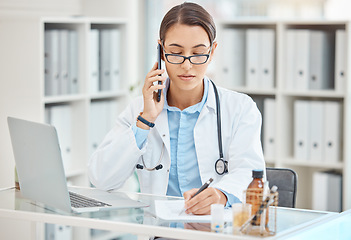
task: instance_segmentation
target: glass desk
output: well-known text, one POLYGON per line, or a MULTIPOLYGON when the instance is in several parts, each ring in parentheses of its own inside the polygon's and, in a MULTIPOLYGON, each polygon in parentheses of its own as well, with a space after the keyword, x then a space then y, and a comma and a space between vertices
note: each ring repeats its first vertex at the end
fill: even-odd
MULTIPOLYGON (((215 239, 261 239, 261 237, 257 237, 242 235, 233 235, 230 222, 224 233, 211 233, 209 224, 200 223, 171 222, 156 218, 154 200, 173 200, 178 198, 163 196, 157 196, 148 194, 113 192, 117 197, 122 194, 127 194, 130 198, 141 201, 149 205, 149 207, 136 209, 123 209, 84 213, 79 214, 75 213, 68 213, 55 209, 53 210, 40 203, 21 197, 21 192, 13 188, 0 190, 0 218, 21 220, 33 222, 41 222, 105 230, 123 232, 138 236, 138 239, 148 239, 153 236, 180 239, 204 239, 208 240, 215 239)), ((330 221, 337 220, 340 214, 327 212, 322 212, 298 209, 281 208, 277 207, 277 218, 276 235, 265 238, 264 239, 284 239, 295 235, 300 232, 302 237, 306 229, 312 229, 318 227, 319 223, 325 224, 330 221)), ((85 188, 77 188, 78 192, 93 191, 93 189, 85 188)), ((306 239, 311 239, 309 234, 306 239)), ((347 221, 351 218, 349 214, 347 221)))

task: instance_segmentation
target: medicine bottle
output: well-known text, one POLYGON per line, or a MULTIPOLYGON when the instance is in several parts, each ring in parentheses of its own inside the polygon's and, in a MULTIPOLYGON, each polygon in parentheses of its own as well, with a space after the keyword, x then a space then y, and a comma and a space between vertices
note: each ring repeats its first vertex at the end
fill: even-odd
MULTIPOLYGON (((248 186, 247 190, 246 191, 246 203, 248 203, 252 205, 251 214, 256 214, 262 202, 263 196, 264 187, 263 176, 263 170, 253 170, 252 173, 253 180, 251 182, 248 186)), ((257 225, 261 224, 259 219, 253 224, 257 225)))

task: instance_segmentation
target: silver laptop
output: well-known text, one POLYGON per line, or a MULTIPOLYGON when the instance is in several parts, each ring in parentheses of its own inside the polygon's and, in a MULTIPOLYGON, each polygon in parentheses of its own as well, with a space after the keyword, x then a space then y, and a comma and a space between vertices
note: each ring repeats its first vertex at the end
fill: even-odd
POLYGON ((78 189, 74 192, 74 188, 68 190, 57 133, 55 127, 48 125, 10 117, 8 117, 8 123, 16 165, 21 190, 21 194, 25 197, 68 212, 84 212, 123 208, 136 208, 149 206, 147 204, 131 199, 125 194, 117 194, 95 189, 78 189))

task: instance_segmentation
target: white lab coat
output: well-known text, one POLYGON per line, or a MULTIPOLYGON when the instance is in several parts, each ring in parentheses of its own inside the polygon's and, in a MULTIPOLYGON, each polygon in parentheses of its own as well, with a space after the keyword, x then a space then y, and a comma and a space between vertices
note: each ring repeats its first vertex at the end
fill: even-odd
MULTIPOLYGON (((260 140, 261 120, 261 115, 252 99, 244 94, 217 87, 219 94, 221 110, 223 149, 224 158, 228 161, 229 174, 218 175, 215 170, 215 162, 219 157, 216 108, 216 101, 212 84, 208 84, 208 98, 200 114, 194 129, 194 137, 199 170, 202 183, 206 182, 209 178, 215 179, 211 185, 234 195, 242 200, 244 191, 252 180, 252 169, 266 169, 260 140)), ((132 129, 138 115, 143 109, 143 100, 141 95, 120 114, 114 127, 107 135, 91 158, 88 165, 90 181, 98 188, 107 190, 121 188, 124 183, 134 172, 136 164, 142 164, 141 159, 142 154, 146 167, 153 167, 157 165, 163 144, 166 146, 162 161, 163 169, 151 171, 137 169, 141 192, 162 195, 166 194, 168 185, 170 164, 170 141, 167 110, 163 109, 155 122, 155 127, 150 130, 147 140, 142 149, 138 148, 132 129)))

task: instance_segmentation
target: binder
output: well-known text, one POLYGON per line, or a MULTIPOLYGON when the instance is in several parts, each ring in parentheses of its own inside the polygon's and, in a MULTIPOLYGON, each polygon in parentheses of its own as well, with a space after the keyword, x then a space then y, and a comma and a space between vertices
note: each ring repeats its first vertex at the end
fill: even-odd
POLYGON ((246 86, 250 88, 258 88, 259 86, 259 71, 260 57, 259 59, 260 53, 260 48, 259 44, 260 38, 260 29, 247 29, 246 32, 246 72, 246 86))
POLYGON ((327 206, 327 211, 340 212, 342 211, 342 178, 341 174, 334 172, 329 172, 328 175, 328 187, 327 206))
POLYGON ((100 38, 99 35, 99 30, 95 29, 91 29, 90 32, 90 76, 89 88, 91 93, 97 93, 99 90, 99 80, 100 76, 99 69, 99 42, 100 38))
POLYGON ((115 124, 118 116, 121 110, 121 106, 123 109, 123 103, 122 105, 119 101, 112 100, 108 101, 108 113, 107 111, 108 117, 106 126, 108 126, 107 131, 107 132, 114 127, 115 124))
POLYGON ((333 79, 334 75, 332 71, 332 68, 334 60, 334 52, 332 48, 334 44, 333 38, 331 32, 318 30, 310 30, 310 68, 309 85, 309 89, 315 90, 330 89, 334 87, 333 79))
POLYGON ((60 91, 60 83, 59 60, 59 30, 45 30, 45 66, 45 95, 47 96, 58 95, 60 91))
POLYGON ((55 126, 57 133, 59 141, 61 152, 64 167, 65 171, 66 171, 72 168, 72 142, 71 109, 70 105, 59 105, 55 106, 50 106, 50 124, 55 126))
POLYGON ((276 111, 276 104, 275 99, 269 98, 265 98, 264 101, 264 113, 263 117, 264 137, 264 154, 266 158, 270 158, 271 159, 275 158, 276 144, 276 133, 275 129, 276 123, 275 119, 276 119, 275 115, 276 111))
POLYGON ((347 49, 347 44, 346 31, 343 29, 337 29, 335 35, 336 39, 335 46, 335 90, 339 92, 344 92, 344 88, 346 79, 346 75, 347 49))
POLYGON ((300 29, 294 30, 295 32, 295 43, 296 49, 295 47, 296 52, 295 65, 294 70, 295 68, 294 75, 294 88, 297 90, 306 90, 308 89, 308 85, 309 69, 310 68, 309 64, 309 60, 310 50, 309 52, 310 44, 310 30, 300 29))
POLYGON ((111 80, 110 78, 111 84, 111 90, 117 90, 121 88, 121 58, 121 33, 119 29, 111 29, 110 31, 111 43, 111 47, 110 45, 111 50, 110 55, 111 60, 110 61, 111 67, 110 65, 111 80))
POLYGON ((108 117, 107 117, 109 113, 108 101, 92 101, 90 107, 90 148, 91 154, 95 151, 104 138, 110 127, 108 124, 108 117))
POLYGON ((295 34, 296 30, 290 29, 288 29, 285 34, 285 42, 286 40, 285 53, 286 53, 285 58, 285 87, 288 90, 293 90, 294 88, 294 84, 296 80, 296 74, 295 76, 296 68, 295 63, 297 56, 296 51, 297 47, 295 42, 296 38, 295 34))
POLYGON ((99 90, 102 91, 110 91, 111 89, 111 30, 109 29, 103 29, 101 30, 100 31, 100 79, 99 90))
POLYGON ((70 93, 70 86, 68 74, 68 30, 59 30, 59 38, 60 36, 59 45, 59 59, 60 59, 59 63, 60 75, 60 89, 59 94, 64 95, 70 93))
POLYGON ((243 87, 245 84, 245 58, 246 60, 245 53, 245 31, 242 29, 227 28, 223 30, 223 53, 222 74, 222 78, 224 82, 224 86, 230 89, 237 87, 243 87))
POLYGON ((322 162, 323 160, 323 153, 322 148, 323 150, 324 126, 324 103, 321 101, 310 101, 309 122, 309 128, 310 140, 311 138, 309 149, 310 147, 310 159, 311 161, 315 161, 322 162))
POLYGON ((302 160, 304 161, 309 160, 309 154, 310 150, 309 145, 310 145, 309 130, 309 122, 308 117, 309 119, 310 106, 309 101, 303 100, 296 100, 294 103, 294 158, 300 161, 302 160))
POLYGON ((328 189, 328 175, 324 172, 315 172, 313 173, 312 186, 312 209, 322 211, 327 211, 328 205, 328 194, 329 196, 328 189))
POLYGON ((78 56, 79 52, 78 45, 78 32, 74 30, 69 30, 68 35, 68 69, 69 85, 70 93, 74 93, 72 94, 78 93, 79 87, 79 76, 78 78, 79 73, 78 56))
POLYGON ((274 77, 275 75, 274 70, 275 48, 274 49, 275 43, 275 33, 273 29, 260 29, 259 34, 260 35, 259 46, 260 51, 259 55, 260 63, 259 62, 258 86, 262 89, 273 89, 274 85, 274 77))
POLYGON ((340 155, 341 151, 341 112, 341 103, 334 101, 324 101, 324 126, 323 128, 325 132, 323 142, 323 156, 325 162, 334 163, 340 161, 341 157, 340 155))
MULTIPOLYGON (((261 114, 263 120, 263 124, 264 124, 264 116, 265 112, 264 107, 264 98, 259 96, 252 96, 253 101, 255 102, 257 107, 261 114)), ((260 139, 262 144, 263 150, 264 148, 264 142, 265 130, 264 125, 262 125, 261 128, 261 135, 260 139)))
POLYGON ((342 212, 342 178, 341 174, 331 171, 324 172, 313 172, 312 203, 312 209, 316 210, 325 211, 342 212))

